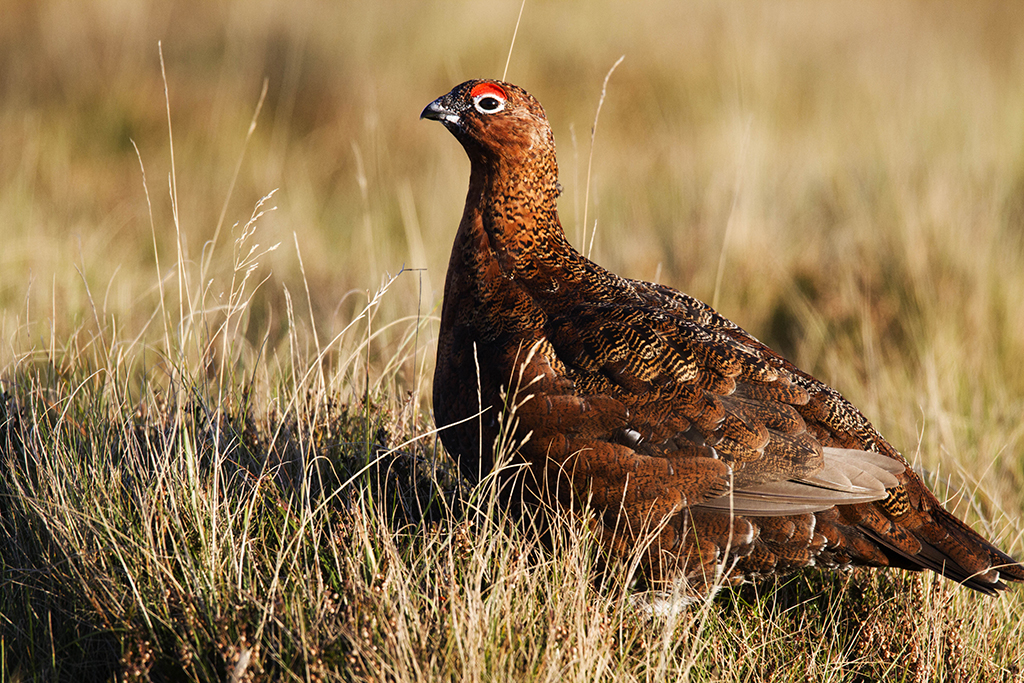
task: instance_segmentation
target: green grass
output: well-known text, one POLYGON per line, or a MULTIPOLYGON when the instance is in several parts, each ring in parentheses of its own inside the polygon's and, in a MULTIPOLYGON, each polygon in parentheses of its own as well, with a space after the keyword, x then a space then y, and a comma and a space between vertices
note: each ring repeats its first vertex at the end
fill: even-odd
MULTIPOLYGON (((649 620, 637 608, 628 565, 597 577, 595 549, 575 519, 559 528, 552 553, 496 509, 490 487, 465 488, 433 434, 429 398, 441 287, 469 171, 461 149, 440 127, 415 120, 423 105, 467 77, 501 75, 519 3, 170 6, 125 0, 68 4, 14 0, 0 29, 0 499, 0 680, 367 680, 1024 681, 1021 588, 991 600, 939 579, 900 572, 802 573, 787 580, 741 587, 668 618, 649 620), (163 41, 167 102, 156 42, 163 41), (249 131, 266 77, 267 98, 249 131)), ((669 283, 698 296, 844 393, 915 463, 954 510, 1018 558, 1024 554, 1024 44, 1020 3, 648 2, 528 3, 508 75, 542 100, 555 129, 565 193, 560 206, 568 237, 617 273, 669 283), (583 207, 591 125, 605 72, 622 53, 627 57, 610 80, 595 144, 589 208, 583 207)))

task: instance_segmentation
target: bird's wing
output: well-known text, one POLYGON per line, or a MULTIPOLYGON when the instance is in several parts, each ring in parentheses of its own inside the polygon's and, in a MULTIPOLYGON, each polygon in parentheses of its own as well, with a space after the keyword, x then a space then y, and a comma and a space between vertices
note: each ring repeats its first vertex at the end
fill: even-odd
POLYGON ((738 488, 807 477, 824 467, 822 446, 809 431, 797 408, 808 402, 808 392, 793 382, 789 373, 770 364, 760 351, 709 326, 666 308, 637 303, 615 301, 605 304, 582 303, 550 323, 548 337, 555 355, 573 380, 578 395, 611 397, 625 404, 629 417, 626 427, 638 435, 637 441, 656 449, 682 436, 711 450, 732 467, 738 488))
POLYGON ((893 488, 899 484, 897 477, 905 469, 902 464, 886 456, 868 451, 824 447, 824 466, 815 473, 802 478, 752 485, 727 492, 722 496, 705 501, 700 507, 728 511, 739 515, 762 516, 794 515, 821 511, 837 505, 846 505, 870 502, 886 498, 886 488, 893 488))

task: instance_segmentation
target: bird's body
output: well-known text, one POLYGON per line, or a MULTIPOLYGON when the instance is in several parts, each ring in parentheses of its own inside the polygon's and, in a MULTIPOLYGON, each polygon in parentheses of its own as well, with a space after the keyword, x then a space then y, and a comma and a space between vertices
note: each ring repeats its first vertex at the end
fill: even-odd
POLYGON ((421 116, 442 121, 463 145, 471 161, 470 187, 448 267, 434 385, 434 411, 443 444, 458 459, 462 472, 473 481, 493 471, 496 450, 506 447, 526 466, 519 494, 542 504, 592 511, 591 528, 609 555, 624 557, 639 550, 645 574, 653 581, 682 578, 698 593, 723 574, 733 579, 788 572, 812 564, 840 567, 858 565, 932 569, 987 594, 1005 587, 1000 577, 1024 581, 1024 568, 946 511, 894 448, 838 392, 799 369, 702 302, 665 286, 622 278, 589 261, 568 243, 557 215, 558 184, 554 140, 541 105, 520 87, 497 81, 469 81, 429 105, 421 116))

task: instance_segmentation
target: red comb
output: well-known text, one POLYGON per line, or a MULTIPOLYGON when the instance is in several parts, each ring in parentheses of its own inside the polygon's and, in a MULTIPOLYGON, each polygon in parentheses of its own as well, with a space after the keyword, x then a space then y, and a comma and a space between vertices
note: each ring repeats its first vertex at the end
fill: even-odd
POLYGON ((504 89, 496 84, 488 82, 483 82, 474 86, 471 91, 471 97, 475 99, 484 95, 493 95, 503 100, 507 100, 508 96, 504 89))

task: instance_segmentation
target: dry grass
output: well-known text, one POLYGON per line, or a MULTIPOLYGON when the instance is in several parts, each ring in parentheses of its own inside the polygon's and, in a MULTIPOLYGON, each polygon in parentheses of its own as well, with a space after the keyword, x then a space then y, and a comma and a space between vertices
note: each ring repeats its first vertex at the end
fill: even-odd
MULTIPOLYGON (((415 120, 422 106, 464 78, 500 74, 520 3, 181 4, 13 0, 0 23, 0 383, 0 680, 408 680, 1023 681, 1024 616, 1019 589, 992 601, 944 582, 902 573, 802 574, 786 582, 747 587, 665 620, 648 621, 632 606, 628 568, 595 582, 593 549, 577 524, 566 524, 551 554, 494 510, 491 489, 463 490, 431 433, 428 401, 443 271, 469 173, 461 151, 444 131, 415 120), (266 77, 268 93, 254 132, 246 135, 266 77), (156 41, 163 40, 169 102, 165 101, 156 41)), ((564 226, 578 246, 595 234, 593 258, 620 273, 673 284, 705 300, 852 398, 966 518, 1019 557, 1024 552, 1024 73, 1024 6, 1016 2, 649 2, 528 3, 508 76, 544 101, 561 147, 564 226), (589 209, 583 206, 591 123, 604 74, 621 53, 597 130, 589 209)))

